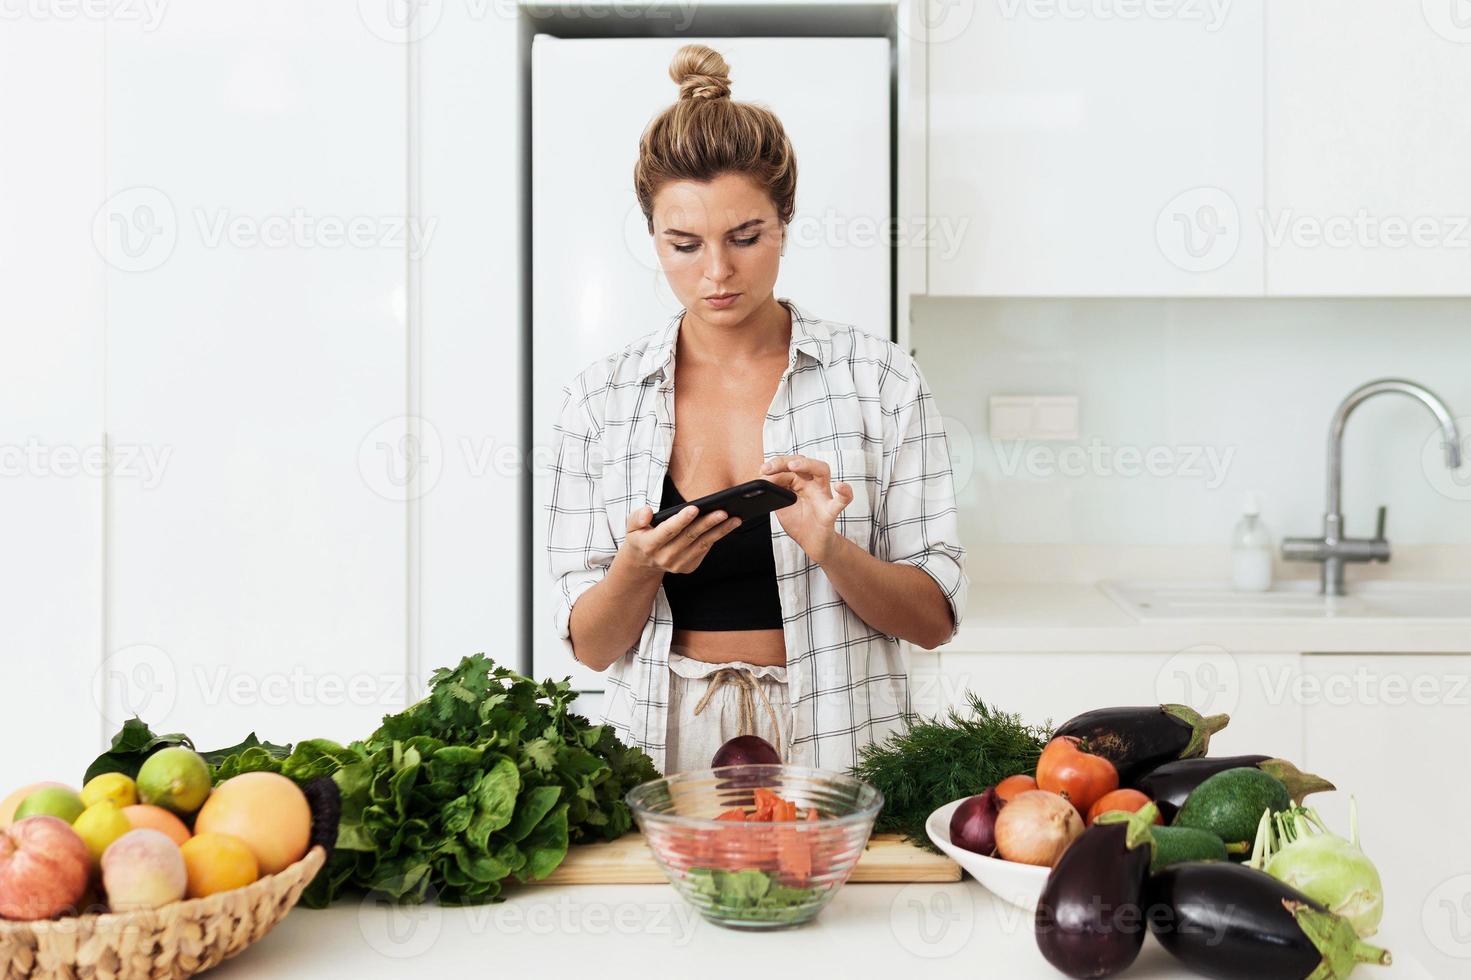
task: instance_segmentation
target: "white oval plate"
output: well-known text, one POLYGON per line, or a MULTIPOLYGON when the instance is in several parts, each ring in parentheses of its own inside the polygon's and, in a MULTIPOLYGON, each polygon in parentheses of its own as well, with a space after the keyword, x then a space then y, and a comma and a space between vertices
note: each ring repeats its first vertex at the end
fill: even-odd
POLYGON ((984 856, 955 845, 950 841, 949 824, 954 812, 964 800, 960 799, 947 803, 930 814, 926 821, 925 830, 931 841, 986 888, 1004 901, 1026 910, 1035 910, 1046 881, 1051 869, 984 856))

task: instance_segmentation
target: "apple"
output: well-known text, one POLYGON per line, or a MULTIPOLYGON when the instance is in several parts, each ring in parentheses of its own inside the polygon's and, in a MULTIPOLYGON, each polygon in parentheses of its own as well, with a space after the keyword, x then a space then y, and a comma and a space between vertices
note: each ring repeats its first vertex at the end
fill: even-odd
POLYGON ((28 921, 52 918, 64 911, 76 909, 87 888, 90 869, 90 854, 83 840, 64 820, 48 815, 38 815, 21 819, 0 831, 0 918, 28 921))

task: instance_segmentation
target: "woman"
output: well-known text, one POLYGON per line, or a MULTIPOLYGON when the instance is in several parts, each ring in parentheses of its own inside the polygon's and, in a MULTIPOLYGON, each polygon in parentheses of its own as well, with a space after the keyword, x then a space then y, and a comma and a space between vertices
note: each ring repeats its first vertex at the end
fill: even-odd
POLYGON ((554 625, 577 661, 610 675, 603 719, 668 773, 708 767, 715 749, 735 734, 761 735, 790 763, 845 770, 863 745, 901 726, 908 707, 908 679, 900 639, 931 649, 955 636, 967 593, 946 438, 932 397, 912 358, 890 341, 816 318, 773 292, 795 199, 796 161, 781 124, 767 108, 731 101, 727 64, 712 48, 687 44, 670 68, 681 98, 652 121, 641 138, 634 185, 665 276, 684 309, 662 328, 585 368, 564 391, 549 507, 549 567, 558 587, 554 625), (759 477, 794 491, 798 502, 747 525, 719 511, 697 518, 693 506, 653 528, 655 511, 759 477))

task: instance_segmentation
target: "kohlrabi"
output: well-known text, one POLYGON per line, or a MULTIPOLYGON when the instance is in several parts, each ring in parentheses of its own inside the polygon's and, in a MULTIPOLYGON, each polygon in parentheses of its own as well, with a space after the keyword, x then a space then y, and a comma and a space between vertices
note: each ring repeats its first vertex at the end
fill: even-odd
POLYGON ((1265 811, 1259 824, 1250 865, 1295 888, 1350 922, 1360 937, 1368 937, 1376 932, 1383 913, 1383 891, 1379 872, 1358 844, 1356 803, 1350 798, 1350 839, 1345 839, 1330 832, 1316 811, 1310 807, 1298 806, 1275 814, 1265 811))

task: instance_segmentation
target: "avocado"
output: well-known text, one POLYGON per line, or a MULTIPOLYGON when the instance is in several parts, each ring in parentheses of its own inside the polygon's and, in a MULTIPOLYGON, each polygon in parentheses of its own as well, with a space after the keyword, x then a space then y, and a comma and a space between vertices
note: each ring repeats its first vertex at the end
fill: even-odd
POLYGON ((1226 860, 1228 855, 1225 845, 1219 837, 1208 831, 1188 827, 1170 826, 1155 826, 1150 829, 1156 845, 1150 869, 1151 875, 1169 865, 1184 861, 1203 860, 1226 860))
POLYGON ((1264 811, 1270 810, 1274 813, 1288 809, 1292 801, 1286 786, 1278 779, 1257 768, 1242 767, 1225 770, 1206 779, 1191 792, 1177 814, 1171 826, 1200 829, 1214 834, 1227 844, 1253 842, 1264 811))

